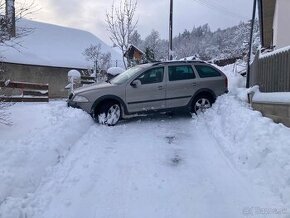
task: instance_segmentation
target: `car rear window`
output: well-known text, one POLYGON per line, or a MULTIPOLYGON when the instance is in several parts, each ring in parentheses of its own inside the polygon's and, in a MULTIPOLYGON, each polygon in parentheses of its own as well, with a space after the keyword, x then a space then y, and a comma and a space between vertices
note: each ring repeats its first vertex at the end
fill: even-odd
POLYGON ((221 73, 217 70, 212 67, 203 65, 195 65, 195 67, 198 73, 201 78, 214 77, 222 76, 221 75, 221 73))
POLYGON ((169 81, 176 81, 181 80, 194 79, 195 77, 194 71, 190 65, 186 65, 184 66, 170 66, 168 67, 169 77, 169 81))

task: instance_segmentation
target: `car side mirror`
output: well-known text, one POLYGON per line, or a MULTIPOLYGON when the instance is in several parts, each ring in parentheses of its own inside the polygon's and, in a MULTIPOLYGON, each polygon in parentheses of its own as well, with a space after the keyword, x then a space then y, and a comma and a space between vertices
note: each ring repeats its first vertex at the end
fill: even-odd
POLYGON ((131 84, 132 87, 137 88, 140 86, 141 86, 141 81, 139 80, 134 80, 131 84))

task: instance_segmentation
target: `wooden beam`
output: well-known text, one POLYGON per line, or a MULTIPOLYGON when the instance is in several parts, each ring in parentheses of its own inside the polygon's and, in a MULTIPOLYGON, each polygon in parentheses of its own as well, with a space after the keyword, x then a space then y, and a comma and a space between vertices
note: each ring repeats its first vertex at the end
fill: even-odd
POLYGON ((9 82, 6 86, 5 81, 0 81, 0 87, 10 88, 27 89, 45 90, 48 90, 49 86, 48 84, 39 84, 35 83, 19 82, 15 82, 13 81, 9 82))
POLYGON ((47 97, 0 97, 0 101, 5 102, 49 102, 49 98, 47 97))

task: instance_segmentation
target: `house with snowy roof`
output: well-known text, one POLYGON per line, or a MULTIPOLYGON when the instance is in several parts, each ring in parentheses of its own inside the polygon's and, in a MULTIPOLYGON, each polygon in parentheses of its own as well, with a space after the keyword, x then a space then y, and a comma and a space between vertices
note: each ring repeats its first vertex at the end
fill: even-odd
POLYGON ((142 61, 144 57, 145 53, 140 49, 136 46, 132 44, 131 44, 124 54, 124 57, 128 58, 126 59, 134 63, 140 64, 142 61))
POLYGON ((3 62, 4 70, 0 79, 6 79, 24 82, 42 83, 49 84, 49 92, 50 98, 67 97, 67 91, 65 88, 68 82, 68 72, 73 69, 83 72, 93 67, 93 63, 87 60, 83 53, 85 49, 91 45, 102 44, 102 52, 110 52, 112 60, 122 60, 122 55, 117 52, 94 35, 86 31, 49 24, 23 19, 17 22, 17 29, 25 29, 30 31, 25 36, 12 40, 0 46, 0 50, 1 62, 3 62))
POLYGON ((284 123, 286 125, 290 126, 290 27, 289 23, 290 19, 290 0, 258 0, 259 17, 260 23, 261 43, 262 47, 260 52, 257 53, 254 60, 251 65, 250 78, 250 86, 258 85, 261 92, 254 95, 253 100, 253 107, 261 112, 266 116, 271 118, 275 121, 284 123))

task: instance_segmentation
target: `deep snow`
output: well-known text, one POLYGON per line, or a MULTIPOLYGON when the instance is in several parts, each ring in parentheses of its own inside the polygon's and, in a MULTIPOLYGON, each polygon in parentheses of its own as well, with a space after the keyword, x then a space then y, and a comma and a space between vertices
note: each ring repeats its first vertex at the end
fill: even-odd
POLYGON ((274 124, 271 120, 262 117, 260 113, 252 110, 243 100, 247 92, 243 87, 244 79, 238 75, 231 73, 232 65, 224 68, 228 76, 231 93, 219 98, 212 108, 203 115, 193 118, 181 115, 170 117, 164 115, 127 120, 112 128, 95 124, 88 115, 77 109, 66 108, 65 102, 51 102, 47 104, 17 104, 10 108, 14 122, 12 127, 0 126, 0 198, 0 217, 10 218, 19 217, 57 217, 61 218, 72 217, 175 217, 221 218, 244 217, 289 217, 290 195, 290 130, 282 125, 274 124))

